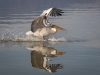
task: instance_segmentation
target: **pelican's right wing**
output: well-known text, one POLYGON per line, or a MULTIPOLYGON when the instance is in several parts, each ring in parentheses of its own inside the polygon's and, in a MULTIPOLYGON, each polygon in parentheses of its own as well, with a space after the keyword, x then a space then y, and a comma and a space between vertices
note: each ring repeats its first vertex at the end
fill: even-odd
POLYGON ((62 16, 62 13, 64 13, 63 10, 56 8, 50 8, 48 9, 43 11, 43 13, 39 16, 41 16, 45 15, 46 17, 50 16, 54 16, 54 17, 58 16, 62 16))

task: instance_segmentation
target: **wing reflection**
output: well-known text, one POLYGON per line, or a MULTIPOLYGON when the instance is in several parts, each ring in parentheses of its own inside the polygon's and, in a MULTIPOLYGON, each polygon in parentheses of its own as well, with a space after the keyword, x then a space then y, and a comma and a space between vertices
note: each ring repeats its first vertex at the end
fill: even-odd
POLYGON ((35 44, 31 45, 33 44, 28 45, 30 46, 26 48, 29 50, 33 50, 31 52, 31 63, 33 67, 47 71, 52 73, 57 71, 57 69, 62 69, 63 67, 63 65, 61 64, 49 64, 50 60, 50 58, 53 58, 59 56, 57 55, 62 55, 66 53, 67 52, 57 52, 57 50, 55 48, 51 47, 44 46, 45 43, 41 42, 43 43, 38 43, 37 45, 35 44))

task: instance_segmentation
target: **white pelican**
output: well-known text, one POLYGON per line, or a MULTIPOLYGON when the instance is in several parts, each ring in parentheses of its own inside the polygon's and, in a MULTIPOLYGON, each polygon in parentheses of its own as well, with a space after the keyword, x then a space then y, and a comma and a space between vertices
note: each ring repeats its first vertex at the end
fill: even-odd
POLYGON ((42 42, 38 42, 36 46, 36 44, 34 41, 33 43, 29 43, 28 47, 25 47, 29 50, 31 50, 31 63, 33 67, 48 71, 48 72, 53 73, 51 72, 56 72, 57 69, 59 69, 63 68, 63 65, 59 64, 49 64, 48 61, 49 63, 51 56, 53 58, 54 57, 65 54, 67 52, 64 52, 60 51, 62 52, 58 52, 55 48, 46 46, 44 44, 46 43, 42 42))
POLYGON ((53 17, 60 16, 61 16, 63 12, 61 9, 55 8, 50 8, 48 9, 43 11, 43 13, 37 18, 32 22, 31 27, 31 31, 26 32, 26 35, 29 36, 34 36, 44 39, 45 36, 51 35, 56 33, 58 29, 59 30, 63 30, 66 31, 66 29, 59 27, 48 22, 48 16, 53 16, 51 17, 55 16, 53 17))

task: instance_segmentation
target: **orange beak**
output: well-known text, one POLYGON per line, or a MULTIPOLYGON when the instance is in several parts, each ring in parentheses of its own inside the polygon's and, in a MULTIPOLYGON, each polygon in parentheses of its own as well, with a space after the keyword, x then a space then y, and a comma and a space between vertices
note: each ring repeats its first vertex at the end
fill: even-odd
POLYGON ((57 55, 62 55, 66 53, 67 52, 57 52, 57 55))
POLYGON ((52 25, 52 28, 56 28, 58 30, 67 31, 67 30, 58 26, 54 25, 52 25))

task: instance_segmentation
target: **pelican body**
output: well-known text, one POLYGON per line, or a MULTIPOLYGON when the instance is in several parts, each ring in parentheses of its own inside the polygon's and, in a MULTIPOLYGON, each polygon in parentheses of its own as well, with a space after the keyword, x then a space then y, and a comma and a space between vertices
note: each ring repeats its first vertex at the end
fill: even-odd
POLYGON ((59 30, 64 30, 65 32, 66 29, 60 27, 55 25, 52 25, 52 24, 48 22, 48 16, 52 16, 56 17, 57 16, 61 16, 63 12, 62 11, 61 9, 54 8, 50 8, 44 11, 43 12, 40 16, 33 21, 31 25, 31 31, 26 32, 26 35, 29 36, 34 36, 44 39, 44 37, 50 35, 54 34, 59 30))

